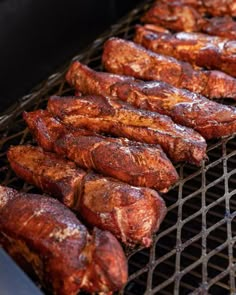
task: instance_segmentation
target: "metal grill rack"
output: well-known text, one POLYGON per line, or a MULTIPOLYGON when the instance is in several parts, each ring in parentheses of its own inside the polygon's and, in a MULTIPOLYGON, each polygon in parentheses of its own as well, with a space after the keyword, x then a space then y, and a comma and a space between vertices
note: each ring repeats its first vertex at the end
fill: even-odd
MULTIPOLYGON (((129 262, 129 278, 128 283, 120 293, 129 295, 150 294, 181 294, 211 294, 215 295, 236 294, 236 138, 233 136, 214 141, 208 142, 208 161, 204 162, 200 168, 187 164, 178 165, 177 169, 180 176, 180 181, 171 191, 163 196, 168 206, 168 213, 159 232, 155 235, 153 246, 149 249, 134 249, 127 254, 129 262)), ((16 105, 0 116, 0 180, 2 184, 24 191, 39 192, 38 190, 18 179, 10 169, 6 159, 6 150, 11 145, 27 143, 32 143, 32 139, 21 116, 23 110, 33 110, 45 107, 48 96, 53 94, 62 95, 73 94, 72 89, 64 82, 64 77, 68 64, 38 87, 33 92, 19 100, 16 105)), ((116 36, 127 39, 132 39, 135 24, 139 22, 140 17, 149 7, 152 1, 147 1, 132 11, 117 24, 111 27, 109 31, 93 42, 85 52, 73 58, 87 64, 95 69, 102 69, 101 62, 102 45, 106 39, 112 36, 116 36)))

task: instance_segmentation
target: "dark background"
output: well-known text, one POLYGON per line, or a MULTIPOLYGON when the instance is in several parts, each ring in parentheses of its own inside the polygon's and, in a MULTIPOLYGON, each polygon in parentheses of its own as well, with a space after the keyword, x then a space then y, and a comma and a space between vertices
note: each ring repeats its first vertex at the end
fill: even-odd
POLYGON ((88 45, 94 39, 107 28, 130 10, 136 6, 141 0, 70 0, 0 0, 0 114, 18 98, 28 93, 31 88, 35 86, 88 45))

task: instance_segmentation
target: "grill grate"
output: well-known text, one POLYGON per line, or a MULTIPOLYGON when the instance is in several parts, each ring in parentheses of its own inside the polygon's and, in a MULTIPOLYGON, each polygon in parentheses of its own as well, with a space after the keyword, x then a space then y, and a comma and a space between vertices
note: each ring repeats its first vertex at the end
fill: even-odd
MULTIPOLYGON (((180 176, 180 181, 164 198, 168 206, 168 213, 162 225, 160 230, 154 238, 153 246, 149 249, 135 249, 128 253, 129 265, 129 282, 120 293, 129 295, 134 294, 182 294, 236 294, 236 192, 236 140, 233 136, 208 143, 208 161, 204 162, 200 168, 187 164, 176 166, 180 176)), ((36 189, 17 178, 9 168, 6 158, 6 150, 11 145, 27 143, 32 143, 33 141, 22 119, 21 114, 23 110, 32 110, 45 107, 48 96, 52 94, 62 95, 73 94, 72 90, 64 81, 64 76, 69 64, 53 75, 30 94, 22 98, 10 109, 0 117, 0 179, 1 183, 23 191, 38 192, 36 189)), ((105 40, 112 36, 116 36, 128 39, 132 38, 135 24, 139 22, 140 15, 150 7, 151 1, 147 1, 138 7, 98 39, 83 53, 73 58, 73 60, 80 60, 95 69, 102 69, 101 62, 102 45, 105 40)))

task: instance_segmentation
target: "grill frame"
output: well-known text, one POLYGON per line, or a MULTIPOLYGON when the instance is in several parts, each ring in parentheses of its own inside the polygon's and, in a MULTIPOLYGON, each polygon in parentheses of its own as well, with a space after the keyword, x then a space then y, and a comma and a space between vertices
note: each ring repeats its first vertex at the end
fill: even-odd
MULTIPOLYGON (((236 179, 236 148, 236 136, 231 136, 208 142, 208 161, 204 161, 201 167, 195 167, 189 164, 181 164, 176 166, 180 176, 180 180, 171 191, 163 196, 168 206, 168 213, 159 232, 155 235, 153 244, 150 249, 126 249, 127 256, 129 261, 129 279, 127 284, 119 294, 164 294, 236 294, 236 179)), ((19 190, 27 192, 40 192, 40 191, 18 179, 10 169, 6 157, 6 150, 11 145, 27 143, 35 143, 30 135, 21 115, 23 110, 32 110, 45 107, 48 96, 53 94, 60 95, 65 95, 73 93, 72 89, 65 83, 64 78, 69 62, 56 73, 52 75, 29 94, 18 100, 17 103, 0 116, 0 180, 3 185, 8 185, 19 190)), ((134 25, 139 22, 139 17, 150 7, 152 0, 141 4, 91 44, 88 49, 76 56, 71 61, 78 60, 97 70, 102 70, 101 59, 102 45, 107 38, 114 36, 131 39, 133 35, 134 25)))

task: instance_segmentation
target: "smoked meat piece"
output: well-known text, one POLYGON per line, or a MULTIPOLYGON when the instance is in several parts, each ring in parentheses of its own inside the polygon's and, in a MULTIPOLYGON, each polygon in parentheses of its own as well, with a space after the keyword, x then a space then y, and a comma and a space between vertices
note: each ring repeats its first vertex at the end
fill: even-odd
POLYGON ((90 292, 105 292, 118 290, 127 282, 127 263, 122 249, 118 242, 111 233, 97 229, 90 235, 84 225, 83 226, 73 213, 58 201, 52 198, 40 195, 21 193, 11 188, 0 186, 0 242, 4 249, 24 267, 30 265, 42 284, 55 295, 76 295, 79 290, 84 290, 90 292))
POLYGON ((170 84, 178 88, 184 88, 201 94, 210 98, 232 98, 236 99, 236 79, 220 71, 195 71, 189 63, 179 61, 172 57, 157 54, 151 51, 146 49, 140 45, 132 42, 117 38, 111 38, 105 43, 103 55, 102 57, 105 68, 112 73, 132 76, 139 79, 146 80, 160 80, 170 84))
POLYGON ((170 116, 176 123, 190 127, 197 131, 206 139, 214 138, 232 134, 236 132, 236 109, 233 107, 217 103, 204 97, 199 94, 193 93, 183 89, 176 88, 164 82, 156 81, 146 81, 130 80, 128 76, 126 81, 123 76, 102 72, 97 72, 82 64, 76 61, 70 67, 66 76, 68 83, 77 90, 85 94, 98 95, 104 94, 111 95, 129 103, 136 107, 158 112, 170 116), (106 87, 102 86, 106 83, 106 87))
POLYGON ((151 187, 163 192, 167 192, 172 185, 178 180, 178 175, 173 165, 162 150, 160 146, 156 145, 149 145, 144 143, 140 143, 122 138, 116 138, 106 137, 92 132, 88 130, 81 130, 74 131, 67 128, 46 111, 40 110, 33 111, 35 112, 24 113, 24 117, 28 125, 30 130, 37 140, 40 146, 49 151, 53 151, 74 161, 79 166, 83 168, 96 170, 105 175, 114 177, 133 185, 140 186, 151 187))
POLYGON ((70 203, 65 204, 80 215, 85 222, 92 226, 96 226, 102 229, 110 231, 125 244, 132 245, 139 243, 147 247, 150 246, 152 239, 152 234, 157 231, 166 213, 166 207, 162 198, 153 190, 146 188, 142 188, 134 187, 118 181, 76 168, 75 164, 57 155, 50 152, 45 152, 38 147, 26 146, 12 146, 7 154, 12 168, 19 177, 57 198, 63 202, 67 197, 68 191, 70 191, 70 203), (74 180, 73 185, 68 185, 74 180))
POLYGON ((208 35, 200 33, 195 33, 181 32, 173 34, 159 31, 159 28, 155 28, 155 25, 148 26, 136 26, 136 32, 134 38, 135 42, 156 53, 174 57, 176 59, 188 62, 194 66, 198 66, 203 68, 220 70, 236 78, 236 41, 208 35))
POLYGON ((203 15, 208 14, 206 15, 217 16, 222 16, 229 15, 235 17, 236 15, 236 9, 235 0, 156 0, 156 2, 163 1, 161 2, 174 3, 181 5, 186 5, 190 6, 194 8, 200 13, 203 15))

